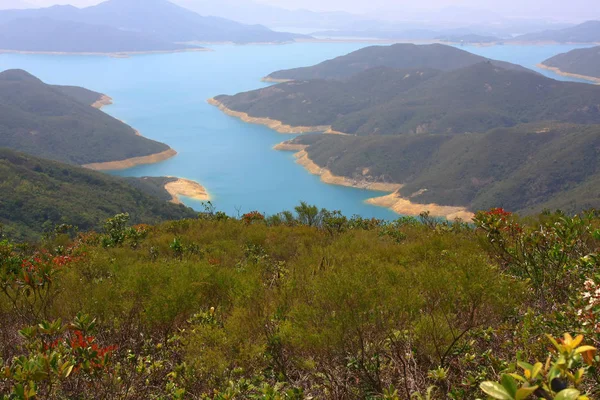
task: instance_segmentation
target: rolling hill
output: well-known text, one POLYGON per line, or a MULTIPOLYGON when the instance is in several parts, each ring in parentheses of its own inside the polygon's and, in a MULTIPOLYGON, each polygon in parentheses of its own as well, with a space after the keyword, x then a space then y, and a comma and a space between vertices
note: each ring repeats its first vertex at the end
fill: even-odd
POLYGON ((600 43, 600 21, 588 21, 581 24, 571 27, 555 30, 548 30, 536 33, 532 33, 518 36, 511 41, 516 42, 547 42, 570 43, 600 43))
POLYGON ((22 70, 8 70, 0 73, 0 147, 5 147, 40 157, 77 165, 115 161, 164 153, 173 151, 167 145, 138 136, 133 128, 91 106, 91 102, 98 99, 103 95, 79 88, 47 85, 37 78, 22 70))
POLYGON ((498 127, 508 127, 536 121, 556 121, 581 124, 600 123, 600 86, 558 81, 530 72, 501 68, 489 62, 482 62, 471 66, 445 72, 433 70, 374 68, 344 81, 293 81, 233 96, 217 96, 215 100, 228 109, 246 114, 250 117, 277 120, 293 126, 330 126, 333 131, 365 136, 403 134, 483 132, 498 127))
POLYGON ((4 233, 17 240, 38 238, 43 232, 60 224, 67 224, 75 226, 82 230, 99 229, 106 219, 120 213, 129 213, 133 223, 156 223, 161 221, 186 218, 193 218, 197 215, 192 209, 166 202, 167 193, 155 188, 145 188, 145 182, 135 182, 136 189, 131 185, 133 178, 124 179, 57 162, 42 159, 0 147, 0 222, 4 233))
POLYGON ((428 68, 449 71, 488 61, 501 68, 525 71, 531 71, 521 66, 501 61, 489 60, 483 57, 450 46, 439 44, 426 45, 404 44, 396 44, 389 46, 373 46, 364 48, 343 56, 326 61, 314 66, 277 71, 269 75, 264 79, 273 81, 290 80, 329 79, 344 79, 373 67, 386 67, 403 69, 420 68, 428 68))
MULTIPOLYGON (((49 18, 55 21, 69 21, 73 23, 94 25, 104 27, 109 27, 121 32, 128 33, 131 41, 135 33, 139 39, 152 40, 163 43, 160 47, 164 47, 164 41, 174 46, 174 43, 199 41, 208 42, 234 42, 238 43, 261 42, 286 42, 302 36, 288 33, 275 32, 263 26, 257 25, 247 25, 222 18, 214 17, 205 17, 165 0, 108 0, 97 5, 79 9, 72 6, 55 6, 41 9, 0 11, 0 24, 22 19, 49 18)), ((93 29, 87 26, 88 31, 93 29)))
POLYGON ((600 80, 600 46, 590 48, 573 50, 569 52, 557 55, 543 62, 542 66, 552 69, 554 69, 559 73, 575 75, 596 80, 600 80))

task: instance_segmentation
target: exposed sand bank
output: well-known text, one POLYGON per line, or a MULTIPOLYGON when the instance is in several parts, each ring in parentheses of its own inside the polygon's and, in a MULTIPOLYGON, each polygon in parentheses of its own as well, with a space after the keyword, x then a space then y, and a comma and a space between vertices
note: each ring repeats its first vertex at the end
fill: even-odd
POLYGON ((541 63, 537 65, 537 67, 554 72, 562 76, 570 77, 580 79, 587 80, 591 82, 593 82, 597 84, 600 84, 600 78, 583 75, 565 72, 559 69, 560 68, 552 67, 548 66, 542 63, 541 63))
POLYGON ((182 178, 176 178, 176 180, 165 184, 164 188, 172 197, 171 202, 177 204, 182 204, 179 196, 182 196, 197 200, 204 201, 210 200, 210 196, 204 187, 197 182, 182 178))
POLYGON ((319 176, 324 183, 370 190, 388 192, 393 192, 401 188, 401 184, 378 182, 373 182, 365 178, 364 180, 358 179, 354 179, 335 175, 327 169, 319 166, 310 159, 307 152, 303 149, 295 154, 296 162, 304 167, 309 173, 319 176))
POLYGON ((83 167, 99 171, 119 170, 131 168, 140 165, 157 163, 168 159, 176 155, 176 151, 172 149, 169 149, 162 152, 145 156, 131 158, 119 161, 114 161, 88 164, 82 165, 83 167))
POLYGON ((285 124, 281 121, 274 120, 269 118, 252 117, 245 113, 232 110, 228 108, 221 102, 211 97, 208 102, 208 103, 217 107, 226 114, 240 119, 245 122, 255 124, 264 125, 280 133, 287 134, 299 134, 313 132, 324 132, 330 129, 330 126, 293 126, 285 124))
POLYGON ((309 145, 291 143, 287 141, 278 144, 273 147, 274 150, 282 151, 286 151, 299 152, 305 150, 308 146, 309 145))
POLYGON ((131 56, 140 55, 161 54, 165 54, 189 52, 212 51, 212 50, 204 48, 187 48, 185 49, 166 50, 146 51, 114 52, 64 52, 42 51, 26 51, 14 50, 0 49, 0 53, 23 54, 36 55, 56 55, 67 56, 71 55, 82 56, 102 56, 116 58, 127 58, 131 56))
POLYGON ((262 82, 273 83, 285 83, 293 81, 294 80, 288 79, 281 79, 273 78, 268 76, 261 79, 262 82))
POLYGON ((434 203, 428 204, 419 204, 411 202, 409 199, 401 197, 397 191, 393 193, 385 196, 373 198, 366 201, 369 204, 389 208, 399 214, 416 216, 426 211, 430 212, 430 215, 436 217, 442 217, 452 221, 458 218, 467 222, 473 220, 474 214, 464 207, 446 206, 442 206, 434 203))
POLYGON ((103 108, 105 106, 113 104, 113 102, 112 98, 106 95, 102 94, 101 93, 101 97, 91 105, 93 107, 99 109, 103 108))

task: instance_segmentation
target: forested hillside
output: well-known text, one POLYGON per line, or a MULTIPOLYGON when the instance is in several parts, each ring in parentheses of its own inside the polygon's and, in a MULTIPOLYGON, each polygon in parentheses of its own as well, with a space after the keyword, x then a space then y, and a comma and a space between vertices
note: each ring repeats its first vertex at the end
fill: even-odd
MULTIPOLYGON (((150 224, 162 221, 193 217, 197 214, 193 210, 183 206, 167 203, 171 196, 159 186, 145 181, 136 182, 133 178, 124 179, 88 170, 83 168, 46 160, 0 148, 0 221, 4 234, 16 239, 37 239, 44 233, 49 233, 58 225, 71 225, 82 231, 100 228, 106 219, 118 213, 129 213, 132 222, 138 224, 143 223, 150 224)), ((154 180, 164 180, 169 178, 154 178, 154 180)))
POLYGON ((457 135, 411 135, 364 137, 332 135, 307 135, 296 138, 291 143, 309 146, 305 148, 311 160, 336 175, 375 182, 389 182, 404 183, 399 193, 414 202, 424 204, 433 203, 455 206, 464 206, 473 211, 497 206, 527 214, 540 212, 544 209, 560 209, 572 213, 591 208, 600 208, 600 186, 594 185, 600 180, 600 125, 529 124, 510 128, 493 129, 488 132, 457 135))
POLYGON ((544 66, 557 69, 563 73, 579 75, 594 78, 600 80, 600 46, 590 48, 573 50, 569 52, 557 55, 547 60, 542 63, 544 66))
POLYGON ((278 80, 338 79, 344 79, 374 67, 385 67, 403 69, 423 68, 449 71, 466 67, 487 61, 491 62, 496 66, 507 69, 523 71, 531 71, 521 66, 501 61, 492 60, 449 46, 440 44, 420 45, 402 43, 389 46, 371 46, 353 52, 347 55, 328 60, 314 66, 298 68, 273 72, 265 79, 278 80))
POLYGON ((8 70, 0 73, 0 146, 23 152, 44 158, 78 165, 101 162, 118 161, 134 157, 146 156, 170 150, 167 145, 147 139, 136 134, 133 128, 95 108, 90 104, 99 99, 99 93, 94 100, 94 94, 86 90, 51 86, 22 70, 8 70))
POLYGON ((291 125, 307 126, 330 125, 334 131, 364 136, 375 135, 482 132, 497 127, 510 127, 522 123, 542 121, 554 121, 574 123, 600 123, 600 86, 558 81, 534 73, 501 68, 489 62, 481 62, 470 66, 446 72, 423 69, 396 69, 374 68, 358 74, 342 82, 332 81, 295 81, 232 96, 216 96, 217 100, 230 110, 247 113, 251 117, 275 119, 291 125))

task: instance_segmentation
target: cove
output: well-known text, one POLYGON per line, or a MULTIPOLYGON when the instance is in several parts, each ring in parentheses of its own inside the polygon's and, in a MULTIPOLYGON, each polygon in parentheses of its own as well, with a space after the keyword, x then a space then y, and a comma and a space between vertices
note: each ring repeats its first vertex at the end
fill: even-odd
MULTIPOLYGON (((284 45, 212 45, 213 52, 142 55, 124 59, 90 56, 65 56, 0 54, 0 69, 22 68, 51 84, 78 85, 107 94, 115 103, 103 110, 139 130, 144 136, 166 143, 178 152, 177 156, 162 163, 137 167, 115 173, 124 176, 176 176, 197 181, 207 188, 217 209, 233 215, 254 210, 269 214, 291 209, 303 201, 346 214, 389 219, 398 217, 390 210, 365 204, 365 200, 385 193, 324 184, 295 163, 292 153, 273 151, 272 146, 295 136, 279 134, 263 126, 248 124, 224 114, 206 103, 207 99, 219 94, 232 94, 265 86, 259 79, 276 70, 314 64, 370 45, 365 43, 297 43, 284 45)), ((484 47, 464 46, 465 50, 488 57, 518 63, 557 79, 569 79, 539 68, 534 66, 549 57, 581 46, 552 45, 548 46, 502 46, 484 47)), ((203 205, 191 199, 183 199, 188 206, 201 210, 203 205)))

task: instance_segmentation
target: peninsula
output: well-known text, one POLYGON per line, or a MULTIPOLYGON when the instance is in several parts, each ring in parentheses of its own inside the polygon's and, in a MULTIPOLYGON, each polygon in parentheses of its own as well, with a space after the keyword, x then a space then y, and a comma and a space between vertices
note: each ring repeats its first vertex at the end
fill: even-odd
POLYGON ((538 65, 541 68, 547 69, 564 76, 568 76, 593 82, 600 83, 600 46, 590 48, 576 49, 566 53, 559 54, 544 61, 538 65))

